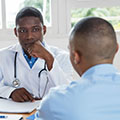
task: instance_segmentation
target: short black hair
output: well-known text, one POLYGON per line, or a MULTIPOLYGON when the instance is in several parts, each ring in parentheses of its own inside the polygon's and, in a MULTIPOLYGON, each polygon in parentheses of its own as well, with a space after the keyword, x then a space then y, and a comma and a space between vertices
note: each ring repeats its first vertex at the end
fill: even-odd
POLYGON ((41 23, 44 24, 42 13, 37 9, 33 7, 25 7, 19 11, 16 16, 16 21, 15 22, 16 26, 17 26, 20 19, 24 17, 35 16, 33 17, 38 17, 39 18, 41 23))
POLYGON ((73 35, 74 40, 73 41, 75 49, 81 53, 83 53, 85 57, 89 60, 97 59, 98 61, 98 58, 103 59, 108 59, 113 58, 114 54, 115 55, 117 48, 117 41, 115 31, 112 25, 107 21, 101 18, 97 17, 86 17, 78 22, 73 29, 71 33, 71 38, 73 35))

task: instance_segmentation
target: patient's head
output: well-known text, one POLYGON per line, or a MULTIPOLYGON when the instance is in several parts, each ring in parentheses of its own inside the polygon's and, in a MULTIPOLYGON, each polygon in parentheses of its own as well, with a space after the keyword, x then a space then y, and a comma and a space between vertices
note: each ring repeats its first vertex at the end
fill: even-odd
POLYGON ((117 44, 115 32, 111 24, 105 20, 101 18, 95 17, 89 17, 81 20, 76 24, 72 31, 71 31, 69 44, 70 48, 71 61, 76 71, 81 75, 89 68, 94 65, 99 64, 110 63, 110 65, 113 61, 114 56, 117 50, 117 44))

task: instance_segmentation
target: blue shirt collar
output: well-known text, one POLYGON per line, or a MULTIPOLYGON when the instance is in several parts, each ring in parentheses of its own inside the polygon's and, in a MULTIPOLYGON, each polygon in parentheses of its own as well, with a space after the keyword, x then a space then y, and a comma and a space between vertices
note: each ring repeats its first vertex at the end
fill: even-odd
POLYGON ((36 62, 38 58, 33 57, 31 56, 30 60, 26 54, 25 53, 23 49, 23 55, 27 62, 30 68, 32 68, 35 63, 36 62))
POLYGON ((82 78, 89 79, 91 76, 96 75, 105 75, 114 73, 118 71, 113 65, 114 64, 99 64, 97 65, 96 65, 90 68, 84 73, 83 74, 81 77, 82 78))

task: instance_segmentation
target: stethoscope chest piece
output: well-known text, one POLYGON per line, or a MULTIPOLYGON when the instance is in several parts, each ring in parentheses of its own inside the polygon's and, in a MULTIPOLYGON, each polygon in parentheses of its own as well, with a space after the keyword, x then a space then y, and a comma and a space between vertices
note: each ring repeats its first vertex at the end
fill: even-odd
POLYGON ((14 66, 14 79, 12 83, 13 87, 18 88, 20 85, 20 81, 21 80, 17 79, 16 68, 16 64, 17 56, 17 52, 15 53, 14 66))
POLYGON ((13 86, 17 88, 18 87, 20 86, 20 80, 16 78, 17 79, 13 80, 12 85, 13 83, 13 86))

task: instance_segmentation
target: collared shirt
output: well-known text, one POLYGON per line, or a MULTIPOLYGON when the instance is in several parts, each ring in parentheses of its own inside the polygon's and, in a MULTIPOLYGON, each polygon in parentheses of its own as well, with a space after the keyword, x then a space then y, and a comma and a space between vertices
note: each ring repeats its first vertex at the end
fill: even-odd
POLYGON ((35 63, 36 62, 38 58, 33 57, 31 56, 30 60, 27 55, 26 55, 24 51, 23 50, 23 55, 27 62, 31 69, 35 63))
POLYGON ((39 112, 39 116, 40 116, 39 120, 120 120, 120 74, 112 64, 101 64, 94 66, 89 69, 84 73, 80 79, 80 80, 72 82, 69 86, 65 86, 51 89, 48 95, 43 100, 40 107, 39 112))

